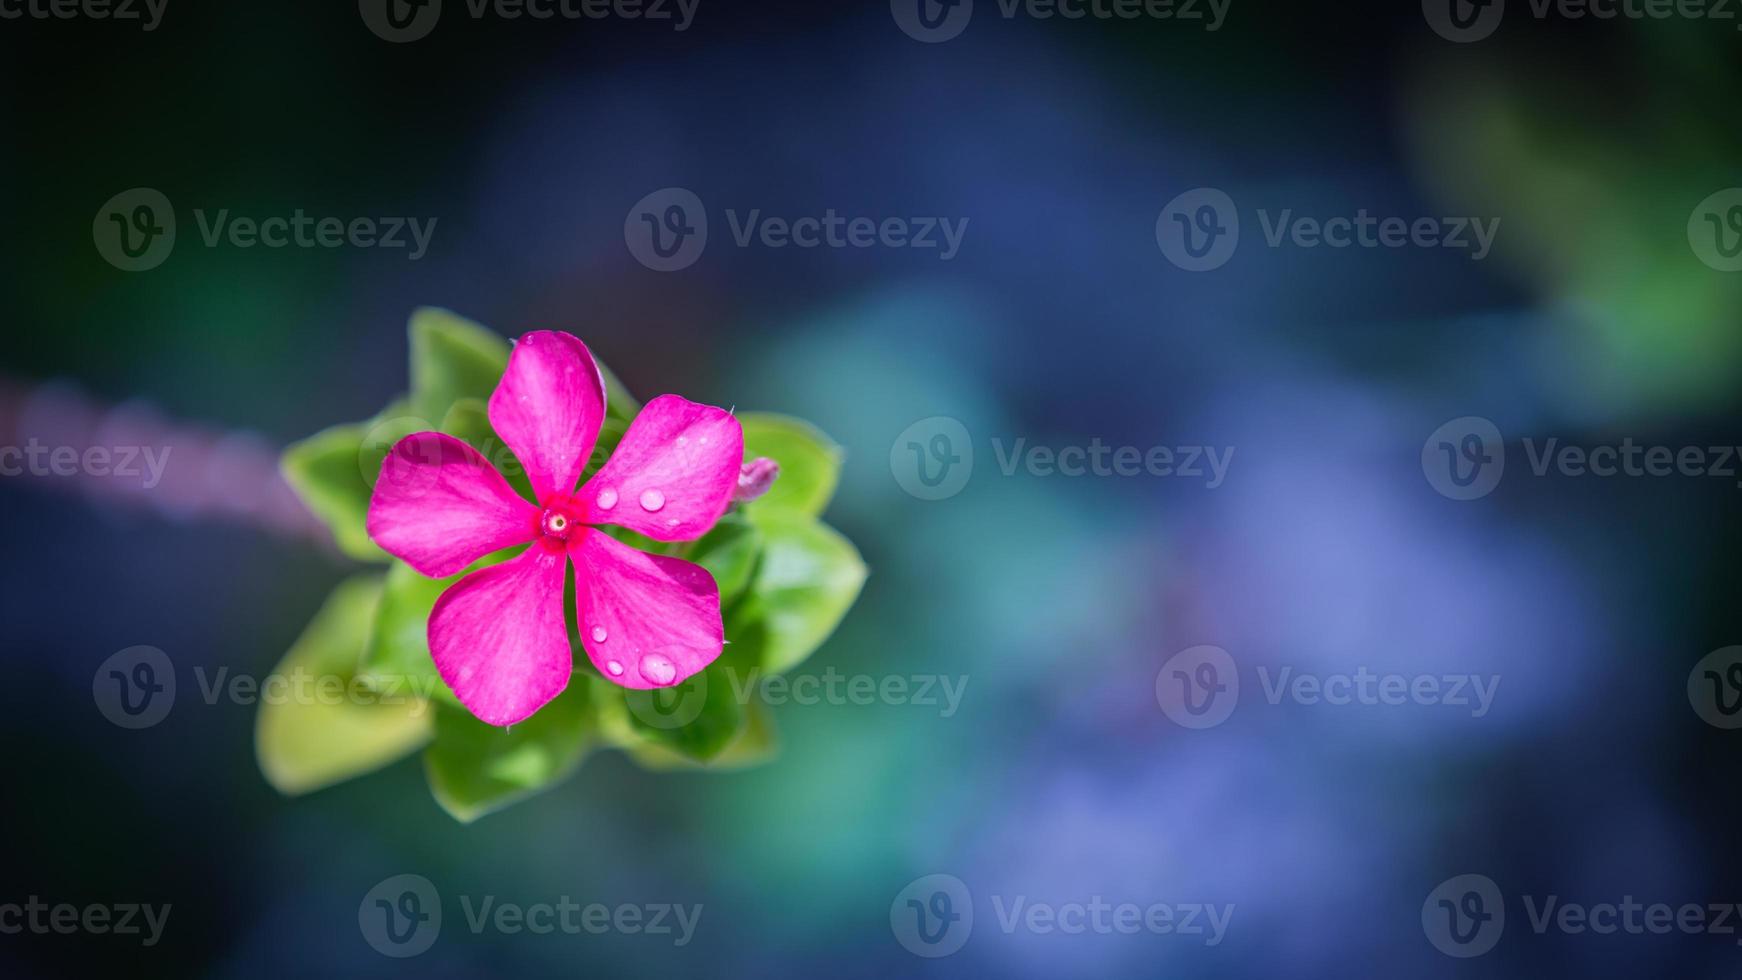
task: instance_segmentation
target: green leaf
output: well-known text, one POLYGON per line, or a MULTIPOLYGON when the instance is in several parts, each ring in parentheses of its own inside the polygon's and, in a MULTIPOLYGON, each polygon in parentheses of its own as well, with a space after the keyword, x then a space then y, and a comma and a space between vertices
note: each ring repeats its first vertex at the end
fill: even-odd
POLYGON ((705 567, 713 576, 719 588, 722 608, 728 608, 749 584, 761 546, 761 535, 757 527, 741 516, 729 514, 719 521, 712 530, 692 544, 685 558, 705 567))
POLYGON ((355 559, 384 561, 388 558, 368 537, 364 527, 371 488, 358 468, 358 450, 367 427, 364 423, 331 427, 288 447, 281 456, 280 470, 285 480, 308 510, 329 528, 338 547, 347 555, 355 559))
POLYGON ((745 723, 744 710, 732 681, 736 675, 728 672, 722 658, 699 673, 676 685, 650 690, 628 690, 611 685, 622 701, 629 730, 646 742, 657 745, 686 759, 704 762, 716 757, 737 738, 745 723))
POLYGON ((746 649, 733 651, 770 673, 782 673, 801 663, 827 639, 857 599, 868 571, 853 543, 828 526, 817 521, 766 516, 758 522, 764 537, 762 555, 749 589, 728 623, 728 639, 746 649))
POLYGON ((747 768, 765 763, 776 757, 779 751, 778 730, 770 708, 761 700, 753 700, 744 706, 745 723, 737 736, 706 763, 690 758, 655 741, 642 741, 627 748, 628 754, 638 764, 650 770, 659 771, 690 769, 730 770, 747 768))
POLYGON ((481 560, 457 576, 432 580, 401 562, 394 562, 386 574, 380 601, 358 668, 358 678, 374 690, 407 689, 440 700, 443 704, 460 708, 460 703, 436 670, 427 642, 427 624, 434 605, 442 593, 469 572, 501 562, 512 555, 507 551, 481 560))
POLYGON ((259 767, 269 783, 285 795, 300 795, 380 768, 425 745, 431 734, 430 704, 406 695, 367 695, 353 680, 354 669, 381 591, 381 575, 369 574, 350 578, 336 588, 276 668, 280 682, 263 682, 255 729, 255 747, 259 767))
POLYGON ((434 740, 424 754, 426 777, 436 801, 451 815, 465 824, 553 786, 575 770, 586 754, 595 726, 589 695, 592 686, 577 674, 563 692, 528 719, 509 728, 497 728, 480 721, 465 710, 437 706, 434 740))
POLYGON ((411 403, 414 414, 431 419, 442 419, 456 400, 469 397, 486 400, 494 390, 507 364, 510 348, 506 340, 483 326, 443 309, 426 307, 415 310, 409 322, 411 403))
POLYGON ((765 455, 780 464, 780 474, 765 495, 744 505, 746 513, 755 521, 766 515, 790 514, 814 517, 822 513, 835 491, 844 455, 843 450, 825 435, 805 421, 779 414, 748 412, 738 416, 744 431, 746 460, 765 455))
POLYGON ((288 447, 280 458, 281 473, 308 510, 327 525, 342 552, 359 560, 386 561, 389 557, 370 540, 365 527, 370 497, 382 463, 390 447, 405 435, 434 428, 427 420, 409 415, 409 404, 404 398, 395 400, 370 420, 331 427, 288 447))

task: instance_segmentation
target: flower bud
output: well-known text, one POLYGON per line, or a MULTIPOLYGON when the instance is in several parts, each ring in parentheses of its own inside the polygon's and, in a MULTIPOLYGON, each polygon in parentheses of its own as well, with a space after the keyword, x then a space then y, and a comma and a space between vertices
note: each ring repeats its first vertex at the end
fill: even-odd
POLYGON ((767 492, 779 473, 779 466, 777 462, 767 457, 758 457, 750 461, 743 463, 732 498, 736 502, 754 500, 767 492))

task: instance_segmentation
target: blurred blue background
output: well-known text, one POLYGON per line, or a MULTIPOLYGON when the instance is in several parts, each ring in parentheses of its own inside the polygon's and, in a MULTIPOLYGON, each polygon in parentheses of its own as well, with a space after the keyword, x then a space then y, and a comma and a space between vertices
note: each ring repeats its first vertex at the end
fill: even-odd
POLYGON ((1688 702, 1688 671, 1742 634, 1734 561, 1742 531, 1735 479, 1535 476, 1521 443, 1735 445, 1742 288, 1689 249, 1689 211, 1738 179, 1736 31, 1722 22, 1534 19, 1520 3, 1491 39, 1456 45, 1435 34, 1415 4, 1234 5, 1219 31, 1184 21, 1008 18, 984 0, 959 38, 920 44, 881 2, 713 4, 685 32, 644 20, 475 20, 454 0, 429 36, 398 45, 371 34, 355 5, 172 3, 156 31, 90 20, 0 20, 5 343, 0 438, 75 445, 139 431, 179 446, 163 486, 143 494, 56 476, 0 478, 6 768, 0 901, 172 902, 164 939, 149 950, 122 936, 0 935, 7 976, 58 976, 116 967, 162 976, 1348 976, 1735 976, 1734 936, 1535 933, 1522 901, 1742 902, 1735 733, 1706 723, 1688 702), (467 827, 440 812, 415 759, 302 799, 281 799, 254 768, 251 707, 184 699, 164 723, 137 733, 107 723, 91 701, 92 671, 116 650, 148 643, 184 667, 267 673, 335 583, 352 571, 272 481, 277 450, 326 425, 367 417, 405 386, 405 317, 418 305, 445 306, 510 334, 555 327, 579 334, 635 391, 805 416, 848 449, 831 521, 859 545, 872 572, 858 606, 802 673, 967 677, 960 711, 896 704, 779 706, 783 753, 741 773, 658 774, 602 752, 559 788, 467 827), (429 251, 204 247, 191 210, 437 218, 429 251), (648 935, 515 935, 466 929, 458 901, 702 904, 701 927, 685 947, 648 935), (968 219, 960 252, 737 246, 724 212, 968 219), (1267 247, 1258 213, 1499 218, 1494 249, 1267 247), (993 446, 1233 446, 1227 481, 1004 475, 993 446), (1226 938, 1005 932, 997 912, 1018 895, 1030 903, 1232 904, 1226 938), (1499 676, 1493 708, 1267 703, 1257 670, 1333 675, 1499 676), (150 272, 119 272, 93 248, 91 217, 113 194, 142 185, 165 193, 182 219, 173 257, 150 272), (447 923, 429 954, 390 960, 359 934, 357 904, 378 881, 419 873, 441 889, 447 923), (1422 443, 1448 419, 1489 418, 1508 439, 1506 478, 1479 501, 1448 500, 1423 474, 1422 443), (1422 904, 1444 880, 1488 875, 1508 896, 1506 936, 1481 960, 1443 956, 1424 933, 1422 904), (1164 205, 1196 187, 1221 188, 1241 207, 1242 243, 1226 266, 1199 274, 1173 265, 1156 242, 1164 205), (706 202, 711 238, 695 265, 665 274, 636 262, 623 227, 638 200, 674 186, 706 202), (1212 729, 1180 726, 1157 703, 1164 663, 1198 644, 1224 648, 1240 667, 1240 705, 1212 729), (935 415, 962 422, 977 464, 961 493, 935 502, 903 492, 890 461, 906 428, 935 415), (974 931, 949 958, 915 957, 890 921, 908 884, 933 873, 959 877, 975 902, 974 931))

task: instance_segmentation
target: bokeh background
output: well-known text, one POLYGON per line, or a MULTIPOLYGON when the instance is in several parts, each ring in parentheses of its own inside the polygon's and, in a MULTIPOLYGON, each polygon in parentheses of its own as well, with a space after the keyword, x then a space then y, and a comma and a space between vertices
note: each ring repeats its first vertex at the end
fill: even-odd
POLYGON ((1702 722, 1685 691, 1695 661, 1742 636, 1734 562, 1742 532, 1736 479, 1533 476, 1520 443, 1735 445, 1742 278, 1708 268, 1688 246, 1690 210, 1738 179, 1736 22, 1533 19, 1519 2, 1489 40, 1449 44, 1412 3, 1234 4, 1220 31, 1174 20, 1007 20, 986 0, 959 38, 923 45, 900 31, 886 2, 728 3, 703 0, 688 31, 642 21, 472 20, 455 0, 428 38, 391 45, 367 30, 355 4, 170 3, 159 29, 84 20, 0 20, 0 278, 4 440, 70 444, 143 432, 181 447, 152 493, 51 476, 0 479, 4 777, 0 901, 172 902, 160 945, 114 936, 0 935, 0 973, 46 978, 121 968, 151 976, 1451 976, 1734 977, 1736 937, 1534 934, 1518 900, 1742 902, 1736 733, 1702 722), (188 669, 268 672, 349 565, 272 487, 275 453, 313 430, 367 416, 405 386, 405 317, 418 305, 446 306, 510 334, 551 326, 579 333, 635 391, 806 416, 848 449, 830 519, 859 545, 872 572, 860 604, 802 673, 967 676, 959 712, 899 704, 780 707, 781 757, 746 773, 656 774, 602 752, 556 790, 465 827, 434 805, 416 759, 302 799, 280 798, 254 767, 251 708, 184 697, 162 725, 123 731, 93 706, 92 671, 118 649, 148 643, 188 669), (1502 686, 1484 718, 1442 706, 1269 706, 1252 683, 1258 665, 1302 673, 1499 674, 1502 686), (701 903, 701 929, 683 949, 657 937, 470 934, 457 896, 512 902, 701 903), (958 257, 913 250, 734 247, 724 212, 951 217, 971 221, 958 257), (251 213, 438 218, 431 250, 204 248, 191 209, 251 213), (1494 250, 1265 248, 1257 208, 1314 215, 1480 216, 1502 220, 1494 250), (1228 482, 1003 476, 991 439, 1050 445, 1235 446, 1228 482), (1227 938, 1005 934, 990 898, 1233 905, 1227 938), (1200 643, 1228 649, 1249 687, 1229 721, 1204 732, 1176 726, 1158 707, 1154 679, 1169 656, 1200 643), (1423 935, 1421 903, 1441 881, 1469 872, 1491 876, 1509 897, 1506 937, 1479 960, 1446 958, 1423 935), (359 935, 357 903, 376 882, 421 873, 442 889, 448 925, 429 954, 389 960, 359 935), (677 185, 706 201, 714 229, 701 261, 674 274, 643 268, 624 245, 624 217, 647 193, 677 185), (1507 478, 1479 501, 1447 500, 1423 477, 1422 441, 1449 418, 1488 417, 1510 441, 1507 478), (92 245, 92 215, 118 191, 160 189, 182 220, 175 254, 149 273, 119 272, 92 245), (1202 185, 1240 202, 1245 238, 1226 267, 1192 274, 1167 262, 1154 234, 1164 204, 1202 185), (893 479, 889 449, 908 424, 931 415, 958 418, 973 436, 979 466, 959 496, 920 501, 893 479), (957 875, 976 899, 975 932, 953 957, 918 959, 892 934, 889 905, 911 880, 957 875))

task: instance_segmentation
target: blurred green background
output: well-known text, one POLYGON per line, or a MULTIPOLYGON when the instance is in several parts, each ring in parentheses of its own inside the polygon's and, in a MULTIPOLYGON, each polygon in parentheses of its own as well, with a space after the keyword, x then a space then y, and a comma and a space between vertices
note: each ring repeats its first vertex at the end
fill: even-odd
POLYGON ((1734 738, 1688 709, 1688 670, 1737 636, 1735 480, 1535 477, 1518 439, 1713 447, 1735 443, 1742 289, 1689 248, 1689 214, 1737 179, 1738 34, 1725 22, 1538 19, 1516 2, 1492 38, 1456 45, 1436 35, 1416 4, 1241 5, 1216 32, 1185 21, 1007 18, 985 0, 959 38, 920 44, 882 2, 701 5, 689 30, 644 20, 473 19, 453 0, 427 38, 395 45, 370 32, 356 5, 171 3, 155 31, 115 21, 0 19, 5 346, 0 423, 4 444, 174 443, 164 483, 148 492, 87 478, 0 477, 8 806, 0 901, 173 903, 160 944, 107 935, 0 935, 8 977, 129 969, 155 975, 1275 976, 1415 975, 1731 976, 1736 948, 1720 936, 1535 935, 1518 912, 1498 950, 1472 963, 1441 956, 1422 933, 1422 898, 1453 875, 1482 872, 1516 894, 1699 903, 1740 900, 1734 738), (252 707, 198 699, 192 670, 268 673, 334 585, 355 571, 273 480, 281 447, 329 425, 366 418, 405 387, 405 321, 426 304, 455 310, 510 335, 547 327, 575 332, 643 399, 661 393, 811 419, 847 451, 829 521, 857 543, 871 572, 859 605, 800 673, 967 678, 959 712, 906 704, 781 706, 779 759, 739 773, 652 773, 602 751, 559 788, 466 827, 435 806, 416 759, 302 799, 279 797, 254 767, 252 707), (1243 666, 1501 676, 1492 713, 1265 704, 1254 683, 1226 725, 1192 732, 1157 709, 1156 674, 1177 651, 1222 646, 1243 666), (1004 932, 988 896, 1235 905, 1227 940, 1004 932), (723 212, 969 218, 962 252, 736 246, 723 212), (1348 215, 1498 217, 1494 250, 1267 248, 1255 211, 1348 215), (383 249, 206 247, 192 212, 436 219, 427 255, 383 249), (701 927, 685 947, 645 934, 528 935, 466 929, 460 901, 701 904, 701 927), (1234 446, 1228 482, 1003 475, 991 445, 1234 446), (1462 415, 1489 418, 1510 441, 1506 479, 1482 501, 1449 501, 1422 478, 1422 440, 1462 415), (114 652, 143 643, 168 653, 183 689, 169 718, 140 732, 111 725, 92 703, 93 671, 114 652), (1243 208, 1242 245, 1224 268, 1191 274, 1157 249, 1157 213, 1195 187, 1222 188, 1243 208), (677 273, 649 270, 625 247, 625 215, 667 186, 693 190, 713 218, 706 253, 677 273), (447 920, 432 951, 403 961, 379 954, 358 928, 359 901, 399 873, 433 881, 447 920), (974 934, 951 958, 915 958, 892 929, 891 906, 911 881, 955 874, 977 901, 974 934), (121 272, 93 244, 93 217, 116 193, 158 189, 179 217, 174 254, 149 272, 121 272), (977 450, 973 480, 946 501, 904 493, 890 459, 908 425, 935 415, 960 420, 977 450))

